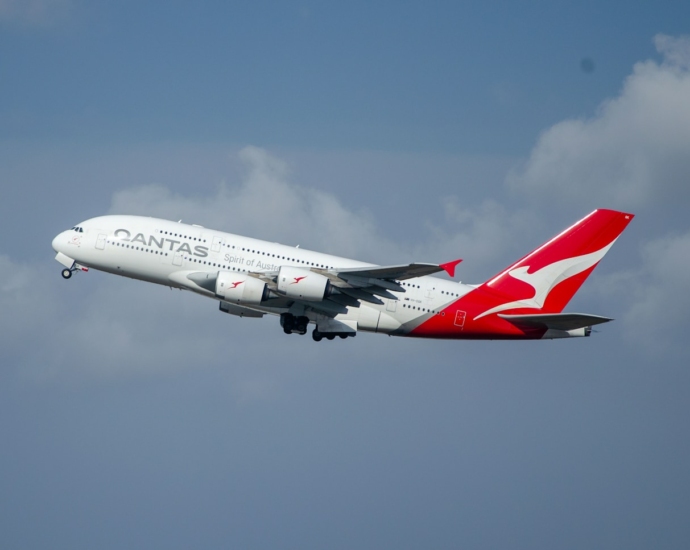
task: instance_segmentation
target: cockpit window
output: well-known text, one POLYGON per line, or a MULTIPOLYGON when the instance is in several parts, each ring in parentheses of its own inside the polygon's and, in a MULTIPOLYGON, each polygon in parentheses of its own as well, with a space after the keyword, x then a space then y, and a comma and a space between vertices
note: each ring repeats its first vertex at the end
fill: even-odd
POLYGON ((80 226, 76 226, 71 228, 71 230, 73 230, 77 232, 83 233, 84 232, 83 228, 79 227, 80 226))

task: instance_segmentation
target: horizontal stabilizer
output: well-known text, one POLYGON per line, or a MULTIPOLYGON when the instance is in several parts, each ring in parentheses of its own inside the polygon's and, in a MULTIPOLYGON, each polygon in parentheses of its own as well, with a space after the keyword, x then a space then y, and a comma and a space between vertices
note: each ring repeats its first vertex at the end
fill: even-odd
POLYGON ((543 328, 564 331, 568 331, 591 326, 612 321, 613 319, 595 315, 575 313, 549 313, 547 314, 528 314, 520 315, 498 314, 498 316, 512 323, 520 328, 543 328))

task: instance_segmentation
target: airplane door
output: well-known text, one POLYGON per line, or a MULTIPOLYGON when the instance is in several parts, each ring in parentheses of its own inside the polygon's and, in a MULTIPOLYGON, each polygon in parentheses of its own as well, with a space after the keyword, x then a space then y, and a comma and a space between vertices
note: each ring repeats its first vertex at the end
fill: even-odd
POLYGON ((393 300, 389 299, 386 308, 386 310, 390 312, 395 312, 397 307, 397 300, 393 300))
POLYGON ((178 251, 176 251, 173 258, 173 265, 177 266, 181 266, 182 264, 183 257, 182 252, 178 251))
POLYGON ((99 234, 96 241, 95 248, 100 250, 104 250, 106 244, 107 234, 101 234, 103 233, 99 234))
POLYGON ((221 247, 222 243, 222 238, 217 236, 214 236, 212 240, 212 244, 211 249, 212 252, 220 252, 221 247))

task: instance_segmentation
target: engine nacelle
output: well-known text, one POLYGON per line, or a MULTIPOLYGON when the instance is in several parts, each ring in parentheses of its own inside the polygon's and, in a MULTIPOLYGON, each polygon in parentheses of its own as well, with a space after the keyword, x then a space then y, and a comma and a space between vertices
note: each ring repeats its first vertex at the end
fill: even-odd
POLYGON ((215 294, 226 301, 237 304, 252 305, 258 305, 268 298, 269 291, 267 287, 266 283, 254 277, 244 274, 234 273, 226 271, 220 271, 217 276, 215 294))
POLYGON ((279 272, 277 284, 278 292, 288 297, 298 299, 310 301, 321 301, 330 295, 332 291, 331 284, 328 278, 320 274, 311 271, 296 267, 288 266, 282 266, 279 272))

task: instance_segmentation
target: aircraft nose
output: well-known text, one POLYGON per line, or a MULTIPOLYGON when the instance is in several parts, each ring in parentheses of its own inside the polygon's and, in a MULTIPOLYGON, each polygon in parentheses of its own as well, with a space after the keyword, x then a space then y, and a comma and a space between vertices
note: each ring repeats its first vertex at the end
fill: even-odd
POLYGON ((52 248, 57 252, 61 252, 63 247, 65 243, 65 232, 62 232, 55 237, 52 242, 52 248))

